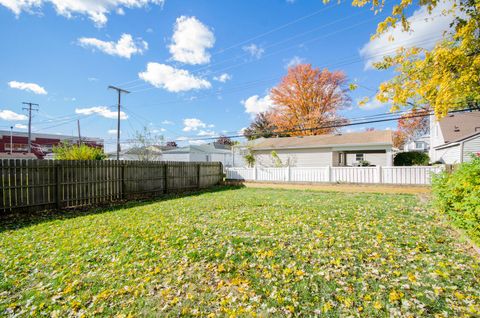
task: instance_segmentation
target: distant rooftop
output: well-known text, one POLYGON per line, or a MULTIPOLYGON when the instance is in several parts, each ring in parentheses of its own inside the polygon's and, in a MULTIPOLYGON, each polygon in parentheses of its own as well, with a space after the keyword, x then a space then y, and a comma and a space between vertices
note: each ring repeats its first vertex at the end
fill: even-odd
MULTIPOLYGON (((65 135, 60 134, 56 134, 38 133, 32 132, 32 139, 41 138, 49 139, 68 140, 72 140, 76 141, 78 140, 78 136, 65 135)), ((82 136, 82 140, 94 141, 103 143, 103 139, 102 138, 90 137, 82 136)), ((18 131, 13 131, 12 134, 14 136, 24 137, 28 137, 28 132, 18 131)), ((0 137, 3 136, 10 136, 10 130, 0 130, 0 137)))
POLYGON ((258 142, 253 146, 253 150, 272 149, 306 148, 325 148, 335 146, 358 145, 393 145, 392 131, 387 130, 380 130, 376 131, 371 131, 350 133, 346 133, 322 135, 309 136, 289 137, 269 138, 265 138, 258 142))
POLYGON ((164 153, 174 154, 175 153, 190 153, 194 152, 207 153, 231 153, 230 147, 222 144, 214 143, 209 143, 211 144, 197 145, 187 145, 189 146, 175 148, 171 150, 164 151, 164 153))
POLYGON ((480 132, 480 111, 473 111, 475 112, 456 113, 448 115, 439 121, 440 128, 444 139, 445 143, 449 143, 458 141, 475 134, 480 132))

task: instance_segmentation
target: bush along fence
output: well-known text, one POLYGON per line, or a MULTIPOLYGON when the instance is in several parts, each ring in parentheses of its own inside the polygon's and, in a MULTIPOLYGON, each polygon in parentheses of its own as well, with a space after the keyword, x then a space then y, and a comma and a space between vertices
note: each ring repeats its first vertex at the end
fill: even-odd
POLYGON ((35 211, 95 205, 117 201, 154 197, 165 193, 182 192, 213 186, 223 180, 223 171, 222 164, 218 162, 153 162, 131 161, 83 161, 43 160, 0 160, 1 177, 0 182, 1 195, 0 212, 35 211))
POLYGON ((444 166, 423 166, 401 167, 385 167, 381 166, 373 167, 328 167, 268 167, 238 168, 226 168, 227 180, 244 180, 249 181, 314 183, 318 182, 337 183, 343 183, 392 184, 429 185, 431 182, 431 176, 444 170, 444 166))

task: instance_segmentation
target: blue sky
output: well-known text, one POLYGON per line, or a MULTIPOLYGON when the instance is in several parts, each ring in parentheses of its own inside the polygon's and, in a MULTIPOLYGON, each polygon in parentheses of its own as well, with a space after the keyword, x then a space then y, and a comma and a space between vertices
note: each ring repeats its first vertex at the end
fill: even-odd
MULTIPOLYGON (((429 47, 447 26, 449 20, 433 11, 431 20, 424 21, 429 15, 421 7, 409 12, 415 33, 403 34, 398 30, 392 30, 396 43, 389 42, 385 37, 370 43, 370 37, 389 9, 375 16, 368 8, 354 8, 348 3, 324 5, 321 1, 272 1, 132 0, 127 8, 122 0, 100 0, 94 3, 84 0, 35 0, 36 6, 9 0, 0 0, 0 33, 3 40, 0 61, 0 129, 7 129, 14 124, 17 130, 25 129, 26 122, 21 103, 27 100, 41 105, 33 120, 33 131, 76 135, 76 119, 80 119, 83 135, 105 138, 107 149, 112 151, 116 127, 115 92, 107 89, 107 85, 118 85, 133 92, 123 97, 124 111, 121 130, 123 141, 131 138, 135 131, 147 126, 157 134, 163 134, 166 140, 181 140, 219 134, 235 134, 249 124, 254 113, 268 106, 268 92, 286 72, 287 65, 302 62, 318 67, 344 71, 351 82, 359 83, 359 88, 351 94, 353 105, 342 113, 350 118, 387 112, 390 106, 372 102, 365 108, 359 108, 354 101, 372 95, 380 82, 391 77, 393 73, 373 70, 368 65, 369 61, 399 45, 416 45, 429 47)), ((396 126, 395 122, 371 125, 380 129, 396 126)), ((365 127, 353 127, 348 129, 361 129, 365 127)))

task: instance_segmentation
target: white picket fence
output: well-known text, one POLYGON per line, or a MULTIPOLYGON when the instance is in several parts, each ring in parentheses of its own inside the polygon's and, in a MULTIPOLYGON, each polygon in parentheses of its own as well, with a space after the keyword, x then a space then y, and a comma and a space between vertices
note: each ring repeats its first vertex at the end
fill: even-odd
POLYGON ((226 168, 227 179, 232 180, 283 182, 323 182, 360 183, 395 184, 428 185, 431 183, 431 175, 442 171, 445 166, 422 166, 400 167, 328 167, 255 167, 251 168, 245 167, 236 167, 226 168))

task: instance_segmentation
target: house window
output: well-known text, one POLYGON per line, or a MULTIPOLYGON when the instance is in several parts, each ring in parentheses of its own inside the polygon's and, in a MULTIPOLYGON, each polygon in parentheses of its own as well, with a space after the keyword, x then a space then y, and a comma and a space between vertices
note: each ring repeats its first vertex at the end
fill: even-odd
POLYGON ((425 148, 423 146, 423 142, 415 142, 415 149, 421 149, 425 148))
POLYGON ((364 154, 362 153, 357 153, 356 156, 356 161, 363 161, 364 159, 364 154))

